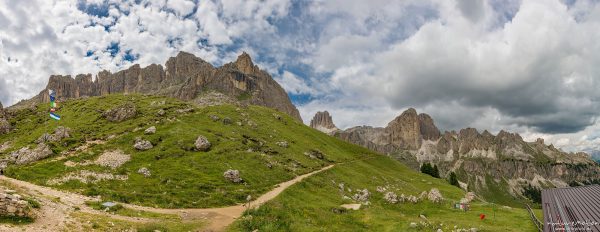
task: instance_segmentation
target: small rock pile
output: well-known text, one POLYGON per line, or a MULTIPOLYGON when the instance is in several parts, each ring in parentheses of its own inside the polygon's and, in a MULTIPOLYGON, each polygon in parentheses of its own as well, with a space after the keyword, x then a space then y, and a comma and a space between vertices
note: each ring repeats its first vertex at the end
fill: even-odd
POLYGON ((152 126, 148 128, 143 132, 148 135, 153 134, 157 133, 156 132, 156 127, 154 126, 152 126))
POLYGON ((358 190, 358 191, 359 192, 352 196, 352 199, 359 202, 366 202, 368 201, 371 194, 370 193, 367 188, 362 190, 358 190))
POLYGON ((132 158, 131 157, 120 150, 117 150, 113 151, 107 151, 100 155, 97 160, 94 161, 94 163, 100 165, 100 166, 109 167, 113 169, 115 169, 119 167, 130 160, 132 158))
POLYGON ((397 194, 396 194, 393 192, 387 192, 384 196, 384 201, 385 199, 388 203, 393 204, 399 203, 398 202, 398 198, 397 194))
POLYGON ((429 192, 427 196, 427 199, 434 203, 441 203, 444 199, 441 194, 437 188, 432 188, 429 192))
POLYGON ((311 158, 312 159, 324 159, 325 157, 323 153, 317 150, 312 150, 308 151, 303 154, 311 158))
POLYGON ((0 190, 0 215, 5 216, 29 217, 33 216, 28 202, 22 199, 22 197, 11 190, 0 190))
POLYGON ((275 143, 277 144, 275 145, 281 146, 279 147, 287 148, 289 145, 287 141, 280 141, 275 143))
POLYGON ((476 196, 474 192, 468 192, 464 195, 466 196, 460 200, 460 203, 469 203, 473 200, 474 200, 476 196))

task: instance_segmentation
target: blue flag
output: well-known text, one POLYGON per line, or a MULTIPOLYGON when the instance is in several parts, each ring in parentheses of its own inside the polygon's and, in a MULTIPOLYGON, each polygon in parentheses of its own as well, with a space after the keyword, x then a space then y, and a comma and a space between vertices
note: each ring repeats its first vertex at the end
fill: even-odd
POLYGON ((55 120, 60 120, 60 116, 52 112, 51 111, 50 116, 51 118, 55 120))

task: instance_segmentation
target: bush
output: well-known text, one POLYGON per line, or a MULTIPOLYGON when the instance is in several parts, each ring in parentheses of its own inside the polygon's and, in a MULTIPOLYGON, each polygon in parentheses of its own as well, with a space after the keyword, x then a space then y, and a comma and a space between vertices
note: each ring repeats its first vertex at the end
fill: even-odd
POLYGON ((452 185, 459 187, 460 187, 460 185, 457 178, 456 174, 454 172, 450 172, 448 182, 452 185))
POLYGON ((524 188, 523 192, 522 192, 525 197, 531 200, 535 203, 541 203, 541 189, 540 189, 529 184, 529 185, 524 188))

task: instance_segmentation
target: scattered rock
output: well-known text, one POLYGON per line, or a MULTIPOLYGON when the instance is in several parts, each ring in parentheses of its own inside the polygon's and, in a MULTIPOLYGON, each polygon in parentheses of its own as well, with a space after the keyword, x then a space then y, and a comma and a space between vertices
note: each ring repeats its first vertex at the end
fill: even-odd
POLYGON ((228 125, 232 124, 232 119, 228 117, 226 117, 223 119, 223 123, 224 125, 228 125))
POLYGON ((478 229, 476 228, 470 228, 470 231, 473 232, 478 232, 478 229))
POLYGON ((317 150, 310 150, 310 151, 303 153, 307 156, 308 156, 313 159, 324 159, 324 157, 325 157, 323 153, 317 150))
POLYGON ((343 207, 337 208, 339 207, 334 207, 333 209, 332 207, 332 212, 336 214, 340 214, 347 213, 347 211, 348 209, 343 207))
POLYGON ((361 204, 344 204, 339 207, 341 207, 347 209, 355 210, 359 210, 361 208, 361 204))
POLYGON ((382 186, 377 186, 376 189, 376 191, 382 193, 386 191, 386 188, 382 186))
POLYGON ((62 184, 72 180, 77 180, 83 183, 96 183, 100 181, 107 180, 119 180, 123 181, 128 179, 128 175, 114 175, 111 173, 98 173, 86 170, 82 170, 78 172, 72 172, 60 178, 52 179, 47 182, 48 185, 53 185, 62 184))
POLYGON ((465 195, 465 197, 461 199, 461 203, 469 203, 474 200, 476 196, 474 192, 467 192, 465 195))
POLYGON ((210 149, 211 145, 207 138, 201 135, 199 135, 195 143, 195 146, 196 150, 201 151, 207 151, 210 149))
POLYGON ((159 116, 164 116, 166 114, 165 110, 161 109, 157 112, 158 117, 159 116))
POLYGON ((146 140, 142 139, 138 137, 135 141, 134 148, 141 151, 145 151, 153 148, 153 147, 152 143, 146 140))
POLYGON ((428 220, 426 216, 422 214, 418 216, 420 217, 420 218, 427 221, 428 220))
POLYGON ((385 199, 388 203, 395 204, 398 202, 398 196, 393 192, 387 192, 384 196, 384 201, 385 199))
POLYGON ((427 197, 431 202, 437 203, 441 203, 444 199, 443 197, 437 188, 432 188, 428 194, 427 197))
POLYGON ((151 176, 151 172, 145 167, 143 167, 139 169, 138 172, 140 174, 145 175, 143 176, 147 178, 151 176))
POLYGON ((34 162, 48 157, 53 154, 52 150, 45 144, 43 143, 39 143, 35 149, 31 149, 28 147, 21 148, 20 150, 15 151, 10 154, 10 159, 15 163, 19 165, 22 164, 26 164, 34 162))
POLYGON ((194 112, 194 108, 187 108, 185 109, 180 109, 176 110, 176 112, 182 114, 194 112))
POLYGON ((273 116, 278 120, 282 120, 282 118, 279 114, 273 113, 273 116))
POLYGON ((102 116, 108 120, 108 121, 115 122, 121 122, 127 120, 136 116, 137 114, 137 110, 135 104, 129 102, 122 105, 112 109, 105 111, 102 116))
POLYGON ((101 166, 108 167, 115 169, 120 166, 127 162, 131 159, 131 157, 120 150, 117 150, 113 151, 108 151, 99 156, 97 160, 93 161, 95 162, 93 163, 101 166))
POLYGON ((220 117, 219 117, 215 115, 210 115, 209 118, 213 121, 215 122, 220 120, 220 117))
POLYGON ((278 141, 280 142, 276 142, 276 146, 277 145, 284 148, 288 148, 289 145, 287 141, 278 141))
POLYGON ((252 120, 248 120, 247 123, 247 125, 253 128, 256 128, 258 125, 254 122, 252 120))
POLYGON ((417 228, 417 223, 413 222, 412 221, 409 225, 410 228, 417 228))
POLYGON ((369 201, 370 193, 368 189, 358 190, 358 193, 354 194, 356 195, 353 195, 352 199, 356 201, 363 202, 369 201))
POLYGON ((156 132, 156 127, 154 126, 152 126, 148 128, 143 132, 148 135, 151 134, 155 134, 156 132))
POLYGON ((240 176, 240 172, 237 170, 230 170, 232 169, 225 171, 223 175, 225 179, 234 183, 239 183, 243 181, 243 180, 240 176))

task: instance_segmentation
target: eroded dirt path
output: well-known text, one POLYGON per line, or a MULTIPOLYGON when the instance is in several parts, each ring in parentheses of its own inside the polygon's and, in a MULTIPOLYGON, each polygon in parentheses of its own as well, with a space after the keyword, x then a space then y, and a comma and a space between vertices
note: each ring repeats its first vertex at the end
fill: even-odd
MULTIPOLYGON (((86 201, 96 201, 100 199, 85 196, 74 193, 61 191, 47 187, 37 185, 27 182, 14 179, 4 176, 0 176, 0 180, 10 184, 15 189, 40 198, 42 206, 37 218, 34 223, 21 227, 0 225, 0 231, 60 231, 67 225, 77 228, 77 221, 68 216, 77 208, 83 212, 88 213, 105 215, 115 219, 142 223, 147 222, 152 222, 152 219, 142 218, 128 217, 106 213, 102 211, 94 210, 85 204, 86 201)), ((308 177, 334 167, 336 165, 330 165, 319 170, 296 177, 289 181, 280 184, 272 190, 252 201, 246 204, 220 208, 188 209, 166 209, 149 207, 120 203, 123 206, 133 209, 165 214, 175 214, 180 216, 184 220, 203 220, 207 221, 207 227, 203 230, 208 231, 222 231, 236 219, 240 217, 247 208, 253 208, 258 207, 277 196, 286 189, 292 185, 299 182, 308 177)))

